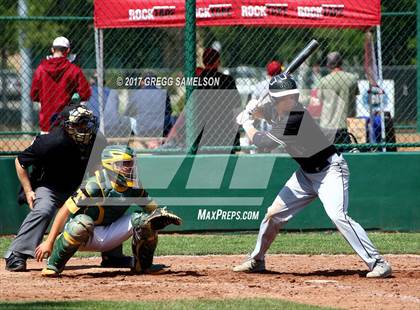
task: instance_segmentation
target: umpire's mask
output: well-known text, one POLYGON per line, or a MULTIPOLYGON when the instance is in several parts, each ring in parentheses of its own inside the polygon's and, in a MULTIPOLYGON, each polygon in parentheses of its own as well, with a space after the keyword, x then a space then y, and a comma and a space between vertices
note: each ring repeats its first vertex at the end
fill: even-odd
POLYGON ((91 140, 96 133, 98 128, 98 122, 96 116, 93 115, 93 112, 82 105, 77 105, 74 109, 70 109, 68 117, 64 122, 64 127, 69 136, 78 144, 84 146, 91 144, 91 140))

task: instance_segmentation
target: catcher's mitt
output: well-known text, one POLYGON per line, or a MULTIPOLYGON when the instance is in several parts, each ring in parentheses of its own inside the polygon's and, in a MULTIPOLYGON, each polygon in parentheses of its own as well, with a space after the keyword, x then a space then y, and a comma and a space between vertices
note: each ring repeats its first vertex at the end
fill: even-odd
POLYGON ((171 224, 177 225, 181 225, 182 219, 164 208, 156 208, 145 220, 144 225, 150 224, 150 226, 152 230, 157 231, 162 229, 171 224))

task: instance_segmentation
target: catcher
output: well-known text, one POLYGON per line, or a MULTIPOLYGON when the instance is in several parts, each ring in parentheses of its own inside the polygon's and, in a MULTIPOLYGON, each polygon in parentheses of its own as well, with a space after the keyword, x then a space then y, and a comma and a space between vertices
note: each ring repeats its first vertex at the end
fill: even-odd
POLYGON ((132 269, 135 273, 146 273, 155 271, 152 262, 158 239, 158 231, 170 224, 180 225, 182 219, 160 207, 151 199, 143 188, 137 184, 137 176, 136 157, 134 151, 126 146, 114 145, 107 147, 103 150, 101 160, 103 169, 96 171, 94 176, 87 179, 84 185, 72 196, 68 199, 57 215, 47 239, 35 250, 36 258, 39 262, 45 257, 49 257, 46 268, 42 269, 42 276, 51 277, 58 276, 63 270, 67 261, 78 251, 95 251, 102 252, 110 250, 121 244, 133 235, 132 242, 132 247, 134 258, 132 269), (136 201, 137 210, 131 214, 124 214, 131 205, 136 201), (70 215, 71 219, 65 224, 70 215), (63 233, 59 233, 64 229, 63 233))

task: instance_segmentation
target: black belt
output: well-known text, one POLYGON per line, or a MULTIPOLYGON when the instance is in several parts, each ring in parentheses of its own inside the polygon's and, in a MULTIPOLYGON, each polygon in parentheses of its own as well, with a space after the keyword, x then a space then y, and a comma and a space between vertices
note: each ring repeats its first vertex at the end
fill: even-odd
POLYGON ((322 171, 325 168, 330 165, 330 163, 327 159, 334 155, 336 155, 335 154, 339 156, 342 154, 338 151, 333 153, 325 159, 313 165, 303 166, 300 167, 307 173, 318 173, 322 171))

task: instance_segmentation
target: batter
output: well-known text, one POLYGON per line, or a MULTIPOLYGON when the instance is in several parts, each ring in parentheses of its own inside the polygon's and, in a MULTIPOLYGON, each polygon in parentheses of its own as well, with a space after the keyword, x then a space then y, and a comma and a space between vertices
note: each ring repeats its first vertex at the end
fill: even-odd
POLYGON ((391 276, 392 272, 391 266, 384 259, 369 239, 364 229, 347 214, 348 200, 349 169, 345 160, 315 122, 306 110, 298 103, 299 93, 296 83, 290 76, 282 74, 272 78, 269 87, 269 96, 263 101, 250 101, 245 110, 238 115, 237 121, 244 129, 249 137, 258 148, 268 151, 280 145, 296 160, 300 167, 290 178, 274 200, 261 224, 255 248, 247 260, 233 269, 237 272, 260 272, 265 270, 265 254, 276 237, 281 227, 285 225, 294 215, 308 205, 318 196, 321 201, 327 214, 350 245, 366 264, 369 270, 366 276, 370 278, 383 278, 391 276), (254 118, 264 118, 272 125, 272 130, 268 132, 260 132, 253 127, 254 118))

